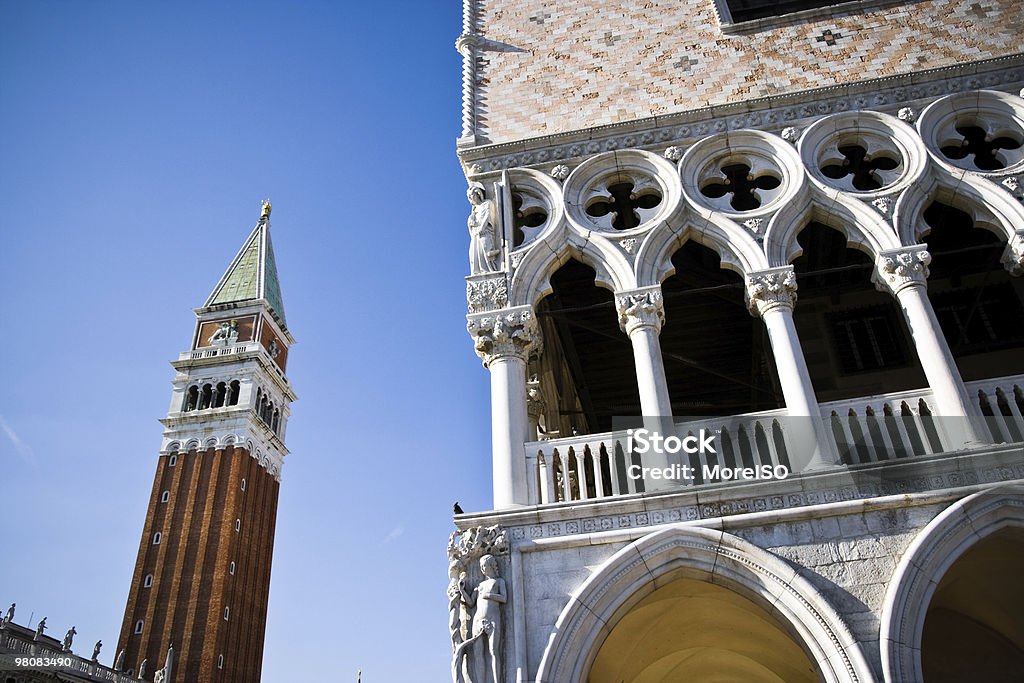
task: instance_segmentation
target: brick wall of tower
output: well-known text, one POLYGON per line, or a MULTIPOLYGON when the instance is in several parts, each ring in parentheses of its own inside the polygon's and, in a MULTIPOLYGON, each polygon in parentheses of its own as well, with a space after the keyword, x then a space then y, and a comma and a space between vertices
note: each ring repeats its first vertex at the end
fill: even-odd
POLYGON ((125 666, 137 672, 143 659, 148 659, 147 678, 162 665, 169 645, 175 646, 174 683, 255 683, 260 677, 279 484, 243 448, 228 448, 176 453, 176 465, 170 466, 170 456, 160 457, 118 646, 126 651, 125 666), (133 633, 137 620, 145 621, 142 634, 133 633), (153 574, 152 587, 144 588, 145 576, 153 574), (159 546, 152 543, 156 532, 163 534, 159 546), (224 654, 224 668, 217 668, 217 659, 224 654), (168 502, 160 502, 164 491, 170 492, 168 502), (224 607, 230 607, 229 618, 224 620, 224 607), (235 562, 235 574, 229 573, 230 563, 235 562))
POLYGON ((1020 53, 1024 19, 1018 0, 927 0, 837 5, 796 21, 775 18, 740 30, 721 26, 712 0, 591 0, 584 5, 543 0, 470 0, 478 9, 478 33, 493 44, 477 51, 476 97, 479 132, 483 142, 499 143, 782 94, 937 68, 1020 53))

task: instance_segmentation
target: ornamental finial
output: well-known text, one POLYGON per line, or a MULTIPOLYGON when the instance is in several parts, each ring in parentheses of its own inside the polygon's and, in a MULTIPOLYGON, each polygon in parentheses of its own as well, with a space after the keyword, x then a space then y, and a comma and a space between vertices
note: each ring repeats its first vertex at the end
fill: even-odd
POLYGON ((269 219, 272 209, 271 203, 269 199, 263 199, 261 206, 261 215, 260 217, 261 221, 269 219))

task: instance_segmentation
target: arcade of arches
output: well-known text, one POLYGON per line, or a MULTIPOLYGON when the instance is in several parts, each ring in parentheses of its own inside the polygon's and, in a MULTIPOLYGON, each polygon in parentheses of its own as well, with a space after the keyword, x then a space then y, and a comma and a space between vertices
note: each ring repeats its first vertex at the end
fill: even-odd
MULTIPOLYGON (((873 284, 874 257, 849 245, 844 235, 832 227, 811 221, 797 236, 803 253, 793 263, 799 287, 794 322, 818 402, 827 402, 921 388, 928 384, 897 299, 873 284)), ((687 241, 672 256, 673 274, 661 284, 666 320, 659 339, 673 416, 725 416, 785 407, 765 325, 748 313, 742 276, 721 267, 718 254, 695 241, 687 241)), ((612 417, 641 415, 631 342, 618 325, 613 292, 595 285, 595 270, 572 258, 551 275, 552 292, 538 303, 537 310, 545 344, 543 354, 531 364, 529 374, 538 379, 546 398, 544 429, 549 437, 611 431, 612 417)), ((1024 373, 1024 334, 1018 321, 1024 316, 1024 279, 1010 276, 1000 262, 1006 239, 976 225, 970 214, 936 200, 923 210, 924 242, 932 256, 927 294, 963 381, 1024 373)))

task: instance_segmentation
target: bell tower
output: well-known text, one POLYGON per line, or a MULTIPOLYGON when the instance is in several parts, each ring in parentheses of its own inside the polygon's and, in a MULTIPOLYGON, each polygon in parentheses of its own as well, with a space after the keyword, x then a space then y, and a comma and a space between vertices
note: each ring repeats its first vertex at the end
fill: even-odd
POLYGON ((172 362, 175 374, 152 491, 118 645, 118 663, 144 680, 160 680, 164 683, 252 683, 260 681, 278 495, 290 404, 296 399, 285 373, 293 338, 288 331, 270 235, 271 203, 264 201, 258 222, 203 306, 195 311, 197 319, 190 348, 172 362))

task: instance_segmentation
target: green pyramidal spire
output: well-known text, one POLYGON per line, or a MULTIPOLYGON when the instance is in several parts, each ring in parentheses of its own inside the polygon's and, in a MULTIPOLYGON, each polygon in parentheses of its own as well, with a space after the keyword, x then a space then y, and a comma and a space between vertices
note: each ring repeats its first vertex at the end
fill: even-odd
POLYGON ((286 327, 286 319, 270 234, 270 221, 271 205, 269 201, 264 201, 260 219, 205 303, 205 307, 262 299, 267 302, 282 325, 286 327))

